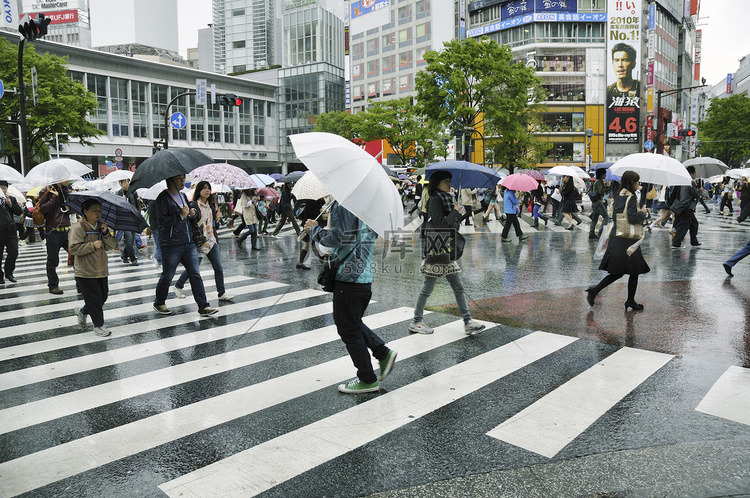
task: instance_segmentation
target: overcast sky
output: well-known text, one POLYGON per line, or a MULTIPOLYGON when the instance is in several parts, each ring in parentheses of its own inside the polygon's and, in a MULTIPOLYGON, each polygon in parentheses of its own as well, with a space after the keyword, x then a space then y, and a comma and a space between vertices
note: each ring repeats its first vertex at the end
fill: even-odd
MULTIPOLYGON (((708 84, 715 85, 723 80, 727 74, 735 72, 739 65, 739 59, 750 53, 750 38, 748 34, 750 15, 750 0, 702 0, 699 23, 699 28, 703 30, 703 44, 701 68, 702 76, 706 78, 708 84)), ((187 48, 197 47, 198 30, 206 27, 212 20, 211 2, 207 0, 178 0, 179 44, 181 54, 185 57, 187 48)))

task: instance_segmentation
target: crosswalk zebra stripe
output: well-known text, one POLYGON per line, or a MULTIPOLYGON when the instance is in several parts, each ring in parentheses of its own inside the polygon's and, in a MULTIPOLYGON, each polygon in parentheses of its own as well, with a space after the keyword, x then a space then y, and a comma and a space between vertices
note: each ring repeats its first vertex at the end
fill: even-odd
MULTIPOLYGON (((0 338, 6 338, 55 329, 60 327, 77 326, 77 317, 71 314, 70 316, 14 325, 0 329, 0 338)), ((110 309, 105 306, 105 319, 110 319, 126 317, 141 313, 153 313, 153 303, 154 290, 138 292, 142 299, 150 302, 121 308, 110 309)), ((237 296, 275 287, 272 283, 263 282, 242 287, 232 288, 232 292, 237 296)), ((181 308, 193 305, 193 300, 184 299, 177 303, 172 302, 173 308, 181 308)), ((226 313, 233 311, 241 311, 240 306, 245 303, 222 306, 222 310, 226 313)), ((264 303, 269 305, 274 302, 274 298, 270 297, 258 302, 261 307, 264 303)), ((303 293, 294 295, 304 295, 308 297, 314 295, 321 295, 322 291, 312 290, 312 294, 306 294, 302 291, 296 291, 303 293)), ((204 283, 206 291, 215 288, 215 283, 204 283)), ((9 348, 5 348, 0 351, 0 361, 7 358, 4 354, 9 348)), ((76 303, 67 301, 68 309, 72 311, 76 303)), ((125 299, 120 296, 117 300, 127 300, 127 294, 125 299)), ((287 284, 277 284, 277 288, 287 284)), ((254 309, 248 307, 244 309, 254 309)), ((133 293, 134 299, 136 293, 133 293)))
POLYGON ((634 349, 625 347, 617 351, 594 366, 575 377, 487 433, 487 435, 549 458, 554 456, 624 397, 672 359, 673 355, 634 349))
MULTIPOLYGON (((73 347, 112 339, 112 337, 103 338, 90 333, 71 335, 0 349, 0 361, 27 356, 60 349, 67 347, 73 347)), ((273 306, 324 295, 323 291, 311 290, 303 290, 261 298, 246 302, 221 307, 224 316, 234 313, 238 313, 273 306)), ((116 337, 124 337, 160 328, 193 323, 199 320, 191 313, 156 318, 124 326, 109 328, 116 337)), ((128 316, 137 312, 133 309, 151 309, 152 304, 144 307, 138 306, 118 310, 119 317, 128 316)), ((0 391, 3 387, 5 376, 14 373, 10 372, 5 374, 0 374, 0 391)), ((268 283, 261 283, 256 286, 271 285, 268 283)), ((185 335, 171 339, 178 340, 185 335)), ((212 333, 219 328, 211 328, 212 333)), ((116 353, 109 351, 110 356, 116 353)), ((77 323, 77 319, 73 317, 73 321, 77 323)), ((20 371, 25 372, 30 369, 20 371)))
MULTIPOLYGON (((256 332, 331 313, 332 309, 331 303, 325 303, 300 309, 268 315, 244 323, 242 327, 236 324, 214 327, 207 331, 198 331, 164 339, 69 359, 0 374, 0 391, 75 374, 98 368, 106 367, 163 353, 242 335, 249 332, 256 332)), ((149 331, 153 322, 146 322, 111 328, 112 333, 122 336, 149 331)), ((184 317, 180 317, 180 324, 189 322, 184 317)), ((95 336, 88 334, 84 340, 95 336)), ((174 322, 165 326, 175 325, 174 322)))
MULTIPOLYGON (((18 280, 17 284, 0 289, 0 295, 11 294, 17 294, 21 292, 38 291, 43 290, 46 294, 48 287, 46 280, 46 271, 43 269, 37 272, 28 272, 20 273, 16 272, 18 280), (40 278, 44 279, 42 284, 40 278)), ((124 278, 128 279, 132 282, 134 278, 139 278, 147 275, 160 274, 161 270, 154 267, 139 269, 132 267, 125 267, 111 272, 109 278, 110 282, 116 282, 124 278)), ((64 290, 75 288, 74 272, 71 267, 69 270, 62 271, 58 269, 58 276, 60 280, 59 287, 64 290)), ((0 305, 5 305, 8 299, 14 298, 3 298, 0 305)), ((49 299, 62 299, 57 296, 48 296, 49 299)), ((36 299, 40 298, 37 292, 36 299)))
MULTIPOLYGON (((109 285, 110 294, 106 304, 110 305, 117 302, 149 297, 154 297, 156 284, 158 283, 159 278, 135 280, 131 277, 128 281, 117 284, 109 285), (119 290, 130 290, 120 294, 111 294, 119 290)), ((37 303, 36 307, 16 308, 8 318, 30 317, 52 312, 70 310, 72 303, 78 302, 82 306, 82 296, 75 301, 65 301, 41 305, 39 295, 28 295, 6 300, 1 303, 2 307, 11 304, 19 305, 37 303)), ((239 276, 225 277, 225 284, 247 281, 251 277, 239 276)), ((213 274, 206 273, 202 275, 203 283, 209 283, 213 278, 213 274)))
POLYGON ((695 409, 697 411, 747 425, 750 425, 750 369, 736 366, 730 366, 711 388, 695 409))
POLYGON ((227 496, 231 495, 254 496, 290 479, 376 439, 510 374, 576 341, 578 339, 538 331, 395 390, 379 396, 346 410, 236 454, 159 486, 168 496, 177 497, 227 496))
MULTIPOLYGON (((351 359, 347 356, 240 389, 62 444, 0 464, 0 489, 11 495, 21 494, 163 444, 256 412, 346 380, 352 370, 351 359)), ((434 334, 428 336, 416 334, 400 339, 388 345, 398 352, 401 360, 465 338, 463 319, 436 328, 434 334)), ((525 346, 514 345, 515 355, 528 359, 525 346)), ((487 370, 494 371, 496 366, 481 362, 483 379, 487 370)), ((554 335, 563 339, 549 341, 569 343, 577 339, 554 335)), ((495 324, 480 322, 490 326, 495 324)))
MULTIPOLYGON (((0 435, 17 430, 140 395, 250 365, 338 340, 339 336, 335 324, 314 330, 201 359, 78 390, 5 409, 0 411, 0 435)), ((364 321, 370 328, 375 329, 398 323, 413 317, 413 308, 403 307, 365 317, 364 321)))

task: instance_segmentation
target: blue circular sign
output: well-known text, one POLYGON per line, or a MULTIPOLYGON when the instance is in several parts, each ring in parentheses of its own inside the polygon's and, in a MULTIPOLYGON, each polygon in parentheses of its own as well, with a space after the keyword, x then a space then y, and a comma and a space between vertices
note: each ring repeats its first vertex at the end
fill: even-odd
POLYGON ((185 127, 186 123, 186 119, 185 115, 179 112, 175 112, 170 116, 170 121, 172 125, 175 129, 181 129, 185 127))
POLYGON ((654 148, 654 143, 652 140, 648 140, 644 143, 644 147, 646 150, 650 150, 654 148))
POLYGON ((0 80, 0 97, 1 99, 4 94, 4 86, 2 80, 0 80))

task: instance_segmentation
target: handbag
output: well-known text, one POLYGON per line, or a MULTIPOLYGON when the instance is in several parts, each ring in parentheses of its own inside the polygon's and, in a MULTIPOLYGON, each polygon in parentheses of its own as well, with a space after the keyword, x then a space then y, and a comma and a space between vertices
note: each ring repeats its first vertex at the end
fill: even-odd
MULTIPOLYGON (((328 255, 321 258, 322 265, 323 267, 318 275, 317 282, 322 286, 322 290, 326 292, 333 292, 337 273, 342 261, 346 260, 354 251, 356 248, 356 243, 354 246, 345 257, 341 258, 334 255, 328 255)), ((359 229, 358 225, 355 234, 355 243, 359 229)))
POLYGON ((44 226, 46 221, 46 216, 41 210, 40 205, 45 198, 50 194, 50 187, 44 194, 36 203, 33 210, 32 215, 32 220, 35 226, 44 226))
POLYGON ((643 225, 639 223, 637 224, 631 224, 627 218, 627 209, 629 201, 634 196, 628 196, 622 213, 616 214, 615 233, 617 237, 629 239, 641 239, 644 235, 643 225))
POLYGON ((658 191, 656 190, 654 186, 652 186, 650 190, 647 192, 646 197, 647 200, 652 200, 658 197, 658 191))
POLYGON ((558 202, 559 202, 562 200, 562 196, 560 192, 556 191, 551 196, 551 198, 558 202))
POLYGON ((600 194, 592 190, 588 192, 588 196, 591 202, 594 203, 600 200, 601 196, 600 194))

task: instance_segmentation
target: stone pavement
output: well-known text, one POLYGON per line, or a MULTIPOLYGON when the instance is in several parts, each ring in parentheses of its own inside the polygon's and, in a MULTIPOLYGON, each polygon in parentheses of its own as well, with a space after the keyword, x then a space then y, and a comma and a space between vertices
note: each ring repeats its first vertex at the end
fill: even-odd
MULTIPOLYGON (((318 290, 315 271, 296 271, 296 237, 289 227, 277 238, 262 237, 260 252, 238 245, 227 230, 219 235, 227 281, 236 303, 220 303, 220 314, 201 320, 187 287, 187 300, 167 299, 174 316, 157 317, 150 308, 159 271, 144 258, 138 267, 124 266, 114 254, 110 261, 110 297, 104 315, 113 336, 104 339, 79 331, 73 309, 78 302, 70 268, 60 267, 63 297, 46 294, 43 245, 22 246, 17 283, 0 288, 0 496, 321 496, 735 496, 750 492, 749 303, 748 268, 744 261, 735 267, 733 279, 727 279, 720 264, 749 239, 746 228, 732 220, 699 213, 701 248, 670 249, 667 230, 655 230, 644 242, 644 254, 653 271, 641 277, 637 299, 646 306, 642 312, 624 311, 626 283, 612 284, 590 309, 583 290, 603 277, 591 255, 596 241, 588 239, 588 218, 573 232, 521 223, 530 239, 502 244, 494 224, 468 228, 462 275, 474 317, 485 321, 489 329, 474 338, 465 336, 448 284, 440 282, 431 298, 426 322, 437 329, 431 336, 406 332, 421 281, 417 250, 407 244, 398 252, 381 251, 367 322, 400 354, 395 368, 377 395, 340 395, 334 387, 355 374, 331 320, 330 295, 318 290)), ((210 266, 202 271, 210 302, 218 304, 210 266)))

